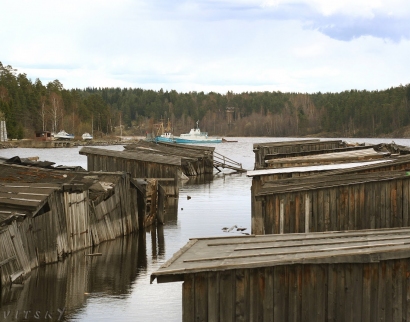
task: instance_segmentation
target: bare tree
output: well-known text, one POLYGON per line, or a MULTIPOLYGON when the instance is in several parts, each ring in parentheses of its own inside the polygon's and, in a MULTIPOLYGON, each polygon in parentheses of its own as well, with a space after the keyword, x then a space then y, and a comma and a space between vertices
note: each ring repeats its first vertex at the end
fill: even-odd
POLYGON ((62 123, 63 114, 63 104, 61 96, 60 96, 56 93, 52 92, 50 95, 50 106, 49 113, 51 117, 52 123, 52 131, 57 133, 58 129, 58 125, 59 127, 62 123))

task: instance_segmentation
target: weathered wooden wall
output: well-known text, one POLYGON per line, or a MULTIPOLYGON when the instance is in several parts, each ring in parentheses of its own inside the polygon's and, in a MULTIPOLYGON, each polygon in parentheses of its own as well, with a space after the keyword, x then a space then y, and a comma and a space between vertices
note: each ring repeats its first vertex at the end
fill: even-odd
POLYGON ((326 141, 314 140, 301 140, 297 141, 291 141, 263 143, 255 143, 253 146, 253 151, 255 154, 255 162, 254 169, 261 169, 266 168, 265 159, 266 155, 271 155, 277 153, 286 154, 307 151, 313 151, 337 149, 343 147, 343 141, 339 140, 326 141))
POLYGON ((167 143, 154 143, 141 140, 135 144, 125 146, 125 151, 133 151, 140 154, 149 153, 153 155, 152 160, 155 161, 155 155, 163 156, 167 156, 173 159, 178 156, 181 160, 182 172, 188 176, 196 176, 206 174, 213 174, 213 158, 215 147, 209 147, 193 145, 186 145, 167 143))
POLYGON ((410 259, 387 260, 372 263, 310 264, 285 265, 247 269, 240 269, 212 272, 205 272, 185 275, 183 286, 183 321, 219 321, 223 322, 234 321, 353 321, 410 321, 410 279, 408 275, 410 268, 410 259))
POLYGON ((174 178, 176 183, 182 174, 181 159, 179 158, 146 153, 144 154, 140 153, 116 151, 92 148, 82 148, 79 153, 87 156, 87 165, 88 171, 103 171, 108 172, 123 171, 129 173, 134 178, 174 178))
POLYGON ((294 233, 351 230, 398 227, 409 226, 410 177, 406 171, 397 171, 362 174, 354 174, 339 176, 326 176, 308 177, 298 180, 293 179, 267 183, 257 192, 253 186, 252 208, 252 234, 269 234, 294 233))
POLYGON ((0 194, 3 194, 0 213, 2 228, 0 235, 0 265, 2 284, 8 283, 30 272, 30 270, 40 265, 57 262, 70 253, 96 245, 104 241, 129 234, 138 230, 138 212, 136 200, 132 200, 132 195, 136 196, 136 188, 130 186, 130 177, 125 173, 107 173, 95 175, 87 173, 92 182, 97 182, 89 188, 80 183, 72 184, 54 185, 26 183, 20 183, 19 185, 7 184, 0 185, 0 194), (1 192, 9 190, 8 195, 1 192))

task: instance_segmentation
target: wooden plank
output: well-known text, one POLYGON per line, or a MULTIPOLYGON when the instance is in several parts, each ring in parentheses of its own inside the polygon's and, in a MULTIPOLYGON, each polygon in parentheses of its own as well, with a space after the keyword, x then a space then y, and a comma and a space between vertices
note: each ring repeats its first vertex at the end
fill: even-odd
POLYGON ((296 194, 292 194, 288 196, 289 213, 288 211, 287 215, 288 223, 289 223, 288 228, 289 226, 288 231, 290 233, 296 233, 296 194))
POLYGON ((223 271, 219 272, 219 276, 220 286, 219 285, 220 293, 220 321, 234 321, 235 315, 235 301, 234 286, 233 288, 235 277, 235 273, 232 269, 227 271, 223 271))
POLYGON ((352 306, 352 322, 361 322, 362 312, 362 306, 363 284, 363 264, 350 264, 351 269, 352 283, 352 296, 351 300, 352 306))
POLYGON ((410 208, 409 199, 409 186, 410 180, 404 180, 403 183, 402 187, 403 189, 402 194, 403 192, 403 210, 402 208, 403 214, 403 227, 409 226, 409 206, 410 208))
POLYGON ((269 267, 265 268, 265 279, 266 287, 265 285, 264 304, 264 311, 263 320, 266 321, 274 321, 274 271, 273 267, 269 267))
POLYGON ((330 198, 331 198, 329 190, 325 190, 323 193, 323 202, 324 220, 324 230, 322 231, 329 231, 331 230, 330 213, 330 205, 331 201, 330 198))
POLYGON ((318 205, 317 209, 318 213, 317 212, 318 218, 318 231, 325 231, 325 225, 324 220, 325 222, 324 213, 324 190, 322 189, 321 188, 318 192, 318 205))
POLYGON ((338 191, 339 195, 340 203, 340 209, 339 213, 340 223, 338 231, 339 230, 347 230, 348 228, 348 208, 349 210, 348 203, 348 197, 346 194, 346 188, 343 186, 341 186, 338 191))
POLYGON ((318 228, 318 193, 315 189, 315 191, 312 191, 312 217, 310 228, 311 226, 311 232, 315 232, 319 231, 318 228))
POLYGON ((284 234, 285 230, 285 208, 284 199, 280 199, 280 227, 279 232, 280 234, 284 234))
POLYGON ((311 199, 309 194, 307 193, 304 194, 305 198, 305 233, 309 233, 310 231, 310 226, 311 208, 311 199))
POLYGON ((195 317, 195 321, 208 321, 208 277, 206 273, 197 273, 194 277, 194 288, 195 292, 194 299, 195 317))
POLYGON ((397 197, 397 182, 395 181, 391 181, 391 188, 390 192, 391 204, 391 227, 398 227, 398 216, 397 197))
POLYGON ((383 184, 380 188, 380 228, 384 228, 388 227, 386 224, 386 210, 387 212, 386 205, 386 186, 384 185, 383 184))
POLYGON ((352 266, 356 264, 345 264, 347 265, 343 265, 344 275, 345 280, 344 287, 344 300, 345 298, 344 307, 344 317, 345 321, 352 321, 353 319, 353 308, 354 304, 353 299, 354 294, 353 291, 354 283, 353 285, 352 266))
POLYGON ((285 195, 284 206, 285 209, 284 214, 284 233, 291 233, 290 228, 290 219, 295 215, 291 213, 291 208, 292 198, 291 194, 287 194, 285 195))
POLYGON ((265 273, 264 268, 249 269, 250 290, 249 311, 249 321, 259 321, 263 320, 263 316, 264 310, 263 305, 264 301, 265 289, 265 273))
POLYGON ((185 322, 190 322, 195 320, 195 293, 194 274, 188 274, 184 275, 184 282, 182 285, 182 320, 185 322))
POLYGON ((289 305, 288 321, 293 321, 297 322, 302 320, 301 316, 302 312, 302 304, 301 297, 302 299, 301 288, 301 282, 302 278, 301 271, 301 265, 295 265, 288 268, 289 290, 288 289, 289 297, 289 305))
POLYGON ((274 296, 274 317, 273 321, 277 322, 278 321, 286 321, 288 317, 286 309, 287 297, 287 285, 285 281, 286 277, 286 271, 284 266, 275 266, 273 269, 274 296))
POLYGON ((401 260, 394 260, 393 263, 393 269, 392 274, 393 272, 392 281, 393 287, 392 294, 393 306, 392 321, 403 321, 403 277, 406 273, 403 268, 401 260))
POLYGON ((331 264, 326 267, 328 267, 327 282, 327 311, 326 320, 329 321, 336 321, 337 315, 336 317, 338 299, 337 296, 337 281, 338 277, 337 270, 337 264, 331 264))
MULTIPOLYGON (((235 321, 250 321, 250 299, 249 270, 240 269, 235 271, 235 321)), ((212 319, 215 321, 220 321, 216 317, 212 319)))
POLYGON ((301 233, 303 232, 300 227, 301 227, 300 217, 304 217, 303 216, 301 213, 301 198, 300 194, 296 194, 295 196, 295 200, 294 221, 294 232, 297 233, 301 233))
POLYGON ((409 259, 407 259, 405 260, 406 264, 406 275, 404 276, 404 280, 405 282, 404 287, 406 288, 404 293, 405 297, 404 296, 405 305, 405 309, 403 312, 403 317, 405 320, 406 321, 410 321, 410 275, 408 272, 410 267, 409 266, 409 259))
MULTIPOLYGON (((377 314, 377 318, 381 321, 385 321, 391 319, 391 313, 387 312, 386 309, 387 298, 390 297, 390 289, 386 283, 388 279, 387 275, 388 273, 385 260, 378 265, 378 280, 377 278, 378 286, 378 300, 376 308, 377 314)), ((378 264, 372 264, 373 267, 378 264)))
POLYGON ((219 320, 219 314, 220 310, 219 303, 220 305, 219 294, 219 274, 215 272, 209 272, 208 275, 208 313, 207 313, 209 321, 218 322, 219 320))
POLYGON ((403 227, 403 183, 404 179, 400 180, 397 180, 397 192, 396 196, 397 212, 397 227, 403 227))

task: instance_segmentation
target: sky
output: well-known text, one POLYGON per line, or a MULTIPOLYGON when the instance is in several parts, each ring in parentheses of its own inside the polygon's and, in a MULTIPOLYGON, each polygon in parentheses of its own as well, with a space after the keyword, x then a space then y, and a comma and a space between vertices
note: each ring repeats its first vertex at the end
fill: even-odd
POLYGON ((225 93, 229 91, 236 93, 262 91, 273 91, 311 93, 338 92, 354 89, 361 90, 381 90, 410 83, 410 2, 406 0, 194 0, 80 0, 0 0, 0 62, 5 66, 10 65, 20 73, 24 73, 34 82, 38 77, 44 85, 58 78, 65 89, 95 87, 137 88, 186 92, 196 91, 225 93))

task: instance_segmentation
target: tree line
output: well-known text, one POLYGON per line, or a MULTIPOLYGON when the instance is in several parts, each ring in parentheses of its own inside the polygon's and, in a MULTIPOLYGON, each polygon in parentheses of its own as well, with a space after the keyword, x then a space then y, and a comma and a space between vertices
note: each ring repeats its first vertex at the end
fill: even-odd
POLYGON ((26 75, 9 66, 4 66, 0 61, 0 113, 6 121, 9 138, 31 138, 39 131, 48 131, 57 132, 62 129, 79 136, 85 132, 93 132, 95 137, 100 137, 118 134, 119 128, 130 135, 143 135, 154 130, 159 121, 171 122, 174 134, 186 133, 199 120, 201 130, 217 136, 322 136, 355 137, 397 136, 404 135, 410 122, 410 85, 394 87, 384 90, 367 91, 351 90, 338 93, 284 93, 276 91, 234 93, 229 91, 225 94, 197 92, 157 91, 138 88, 105 88, 65 89, 58 79, 44 85, 38 78, 34 82, 26 75))

